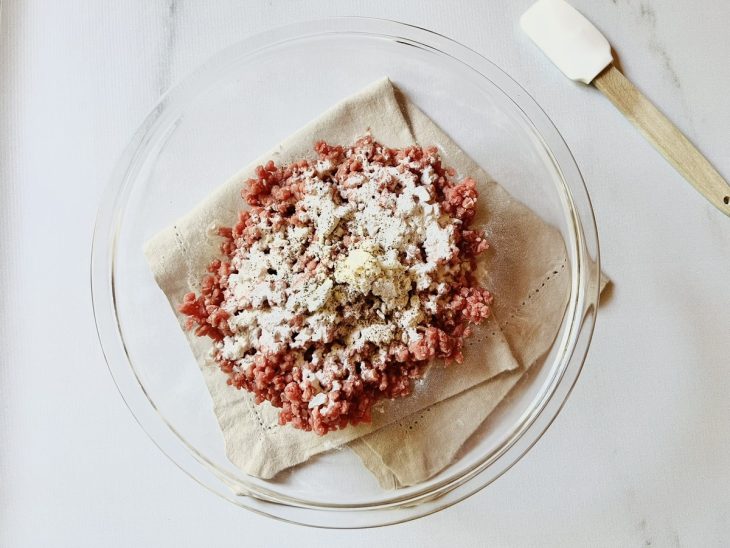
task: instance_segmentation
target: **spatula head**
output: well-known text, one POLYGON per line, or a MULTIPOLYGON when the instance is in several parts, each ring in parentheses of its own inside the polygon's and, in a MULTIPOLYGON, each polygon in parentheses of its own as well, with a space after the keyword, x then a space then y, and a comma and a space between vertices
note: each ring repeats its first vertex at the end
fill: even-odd
POLYGON ((526 33, 563 73, 571 79, 589 84, 602 70, 612 62, 611 48, 607 40, 594 25, 575 9, 563 0, 539 0, 524 13, 520 20, 521 26, 526 33))

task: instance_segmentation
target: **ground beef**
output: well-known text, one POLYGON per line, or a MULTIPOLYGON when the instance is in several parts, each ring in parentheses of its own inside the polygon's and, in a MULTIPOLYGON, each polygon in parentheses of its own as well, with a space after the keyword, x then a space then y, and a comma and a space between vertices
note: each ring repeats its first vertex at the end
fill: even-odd
POLYGON ((413 379, 420 377, 428 361, 437 358, 461 364, 464 339, 472 333, 468 324, 478 324, 488 317, 493 296, 474 279, 476 257, 489 247, 482 231, 471 227, 476 211, 478 195, 475 181, 468 177, 456 182, 454 169, 443 166, 436 147, 390 149, 365 136, 349 147, 319 142, 314 146, 318 159, 277 166, 273 161, 257 168, 255 177, 246 182, 241 194, 249 209, 240 212, 235 226, 218 228, 222 256, 210 264, 197 292, 186 294, 178 310, 187 317, 187 328, 214 341, 213 357, 231 386, 253 393, 257 404, 266 401, 280 409, 279 422, 323 435, 329 431, 371 420, 371 408, 378 399, 408 396, 413 379), (430 222, 434 238, 404 243, 394 251, 374 242, 361 225, 373 221, 363 211, 369 201, 409 225, 413 217, 400 211, 400 200, 430 222), (253 257, 265 257, 297 229, 306 234, 295 256, 264 271, 251 263, 253 257), (353 249, 361 250, 360 263, 382 269, 363 292, 361 272, 345 283, 336 270, 353 257, 353 249), (316 280, 323 303, 290 304, 316 280), (314 189, 324 193, 329 210, 315 214, 318 202, 312 200, 314 189), (239 282, 246 268, 257 271, 255 282, 239 282), (324 312, 337 317, 335 322, 317 324, 315 319, 324 312), (362 335, 371 326, 387 328, 382 335, 362 335), (408 312, 418 318, 417 324, 404 326, 408 312), (363 189, 372 182, 372 195, 362 199, 363 189), (326 228, 327 215, 341 215, 326 228), (351 342, 357 333, 363 341, 351 342))

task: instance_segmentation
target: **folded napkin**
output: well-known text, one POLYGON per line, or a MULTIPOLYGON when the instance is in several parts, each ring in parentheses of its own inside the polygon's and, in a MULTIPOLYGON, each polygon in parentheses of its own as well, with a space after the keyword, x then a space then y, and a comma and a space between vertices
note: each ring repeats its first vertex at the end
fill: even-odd
POLYGON ((449 463, 458 449, 524 373, 550 347, 559 327, 569 294, 565 247, 560 233, 514 200, 460 149, 385 78, 341 102, 231 178, 193 210, 155 236, 145 245, 145 254, 158 284, 166 295, 182 326, 186 319, 176 311, 186 292, 197 291, 210 261, 219 256, 219 238, 207 236, 210 225, 230 226, 236 223, 238 211, 246 207, 239 194, 246 179, 254 176, 255 168, 271 159, 281 164, 314 155, 313 144, 319 140, 348 146, 369 130, 375 139, 392 148, 415 144, 438 146, 445 164, 456 168, 459 177, 470 175, 478 181, 480 205, 475 225, 484 227, 493 247, 480 262, 480 281, 495 294, 494 316, 477 328, 465 346, 465 363, 446 367, 438 361, 430 366, 409 397, 377 403, 373 410, 373 423, 344 429, 320 436, 278 424, 278 411, 267 402, 256 406, 250 393, 227 386, 226 377, 208 357, 212 342, 185 332, 210 394, 214 411, 224 437, 228 459, 249 475, 270 479, 280 471, 308 460, 311 456, 349 443, 385 488, 413 484, 436 473, 449 463), (458 415, 459 428, 452 427, 458 415), (430 438, 438 443, 423 443, 430 438))

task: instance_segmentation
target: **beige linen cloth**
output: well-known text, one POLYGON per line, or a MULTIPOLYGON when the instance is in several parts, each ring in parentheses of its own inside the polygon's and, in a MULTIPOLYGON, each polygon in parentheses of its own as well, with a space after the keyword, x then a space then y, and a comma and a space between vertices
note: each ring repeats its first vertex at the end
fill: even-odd
POLYGON ((222 431, 229 460, 247 474, 269 479, 280 471, 308 460, 311 456, 349 443, 385 489, 414 484, 439 472, 515 384, 526 369, 548 350, 558 330, 569 294, 565 247, 561 235, 513 198, 460 150, 458 146, 393 86, 389 80, 383 79, 341 102, 227 181, 192 211, 148 241, 144 251, 158 285, 164 291, 182 326, 184 319, 176 310, 185 293, 197 290, 209 262, 219 256, 219 238, 208 236, 210 225, 232 226, 244 205, 239 193, 246 179, 254 176, 255 167, 272 159, 279 164, 313 156, 313 143, 322 139, 335 144, 349 145, 369 130, 375 139, 392 148, 415 144, 439 146, 445 164, 456 168, 460 177, 470 175, 479 182, 480 209, 475 223, 484 227, 493 246, 480 273, 484 285, 495 293, 494 315, 467 341, 464 364, 447 367, 434 362, 408 398, 380 402, 374 407, 372 424, 345 428, 322 437, 278 424, 278 411, 267 403, 256 406, 250 393, 227 386, 226 378, 209 359, 210 341, 185 332, 211 396, 213 408, 222 431))

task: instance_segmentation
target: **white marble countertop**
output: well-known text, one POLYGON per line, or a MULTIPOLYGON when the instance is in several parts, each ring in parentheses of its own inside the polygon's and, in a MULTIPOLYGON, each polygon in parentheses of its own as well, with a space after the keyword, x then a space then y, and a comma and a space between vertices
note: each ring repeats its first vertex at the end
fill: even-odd
MULTIPOLYGON (((597 91, 569 83, 521 34, 516 21, 532 0, 426 2, 291 0, 193 2, 176 1, 56 2, 4 1, 0 39, 0 545, 11 547, 54 546, 278 546, 294 540, 302 546, 636 546, 722 546, 730 540, 730 222, 682 180, 597 91), (601 314, 586 367, 564 410, 536 447, 501 479, 469 500, 431 517, 400 526, 362 532, 323 531, 287 525, 238 509, 200 487, 166 459, 135 423, 119 397, 104 364, 93 327, 88 286, 88 257, 94 213, 111 168, 135 128, 163 91, 220 48, 273 25, 338 14, 385 16, 432 29, 461 41, 492 59, 526 88, 547 111, 573 151, 591 192, 600 232, 604 268, 616 285, 601 314)), ((729 1, 695 0, 573 0, 609 36, 627 75, 685 131, 726 177, 730 177, 730 72, 729 1)))

